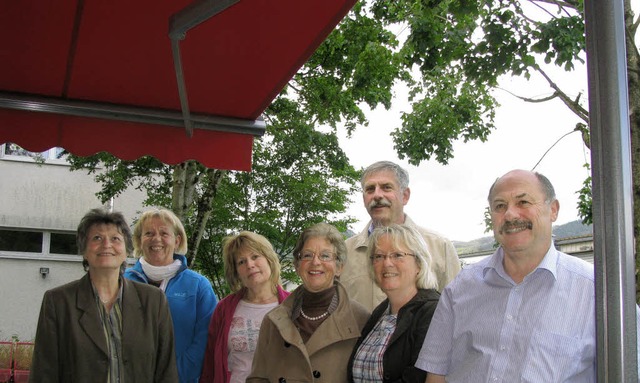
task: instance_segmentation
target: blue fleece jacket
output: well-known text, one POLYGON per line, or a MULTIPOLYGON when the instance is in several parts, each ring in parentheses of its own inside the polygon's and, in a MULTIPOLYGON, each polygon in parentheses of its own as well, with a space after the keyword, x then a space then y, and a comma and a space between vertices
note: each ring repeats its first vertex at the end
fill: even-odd
MULTIPOLYGON (((186 257, 175 253, 173 258, 182 261, 182 266, 178 272, 168 283, 165 292, 169 305, 173 322, 176 358, 180 380, 180 383, 197 383, 202 370, 204 355, 206 346, 209 322, 218 300, 208 279, 194 271, 187 268, 186 257)), ((139 259, 136 264, 125 271, 124 276, 129 279, 144 283, 149 283, 148 277, 144 273, 139 259)))

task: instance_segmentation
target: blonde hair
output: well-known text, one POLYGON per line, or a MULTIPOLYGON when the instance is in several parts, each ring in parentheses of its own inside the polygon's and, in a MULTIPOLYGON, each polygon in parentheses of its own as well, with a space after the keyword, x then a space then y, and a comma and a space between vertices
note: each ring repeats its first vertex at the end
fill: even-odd
POLYGON ((143 255, 141 242, 142 232, 142 228, 145 222, 153 218, 159 218, 164 222, 168 224, 173 228, 174 234, 176 237, 180 237, 180 243, 175 250, 176 253, 185 255, 188 249, 186 233, 183 225, 179 218, 170 210, 163 208, 154 208, 143 213, 137 221, 133 231, 134 256, 139 257, 143 255))
POLYGON ((238 275, 236 263, 236 258, 242 250, 248 249, 265 257, 271 269, 271 275, 270 280, 272 284, 272 289, 275 294, 277 291, 276 287, 279 283, 280 279, 280 271, 281 269, 278 256, 274 250, 272 245, 267 238, 259 234, 248 231, 243 231, 236 235, 226 237, 223 241, 223 250, 222 248, 225 278, 232 292, 236 292, 244 287, 238 275))
MULTIPOLYGON (((368 257, 373 256, 377 249, 380 238, 388 235, 394 248, 406 247, 415 257, 419 270, 416 281, 416 287, 424 289, 437 288, 437 282, 434 274, 429 266, 432 261, 431 255, 427 249, 427 245, 422 236, 417 230, 409 226, 402 224, 391 224, 390 226, 378 227, 370 234, 367 252, 368 257)), ((373 265, 373 262, 370 262, 369 272, 375 281, 373 265)))

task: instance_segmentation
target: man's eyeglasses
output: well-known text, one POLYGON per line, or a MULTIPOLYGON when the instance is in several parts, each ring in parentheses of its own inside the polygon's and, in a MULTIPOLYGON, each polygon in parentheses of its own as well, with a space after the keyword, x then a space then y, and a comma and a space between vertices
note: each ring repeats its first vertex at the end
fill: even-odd
POLYGON ((303 251, 299 254, 298 259, 302 261, 312 261, 316 255, 320 261, 323 262, 330 262, 335 260, 336 254, 337 253, 325 251, 318 253, 317 253, 310 251, 303 251))
POLYGON ((395 263, 398 262, 402 262, 410 256, 416 256, 410 253, 404 252, 392 252, 387 254, 377 253, 373 254, 370 258, 373 263, 378 263, 382 262, 388 258, 390 260, 395 263))

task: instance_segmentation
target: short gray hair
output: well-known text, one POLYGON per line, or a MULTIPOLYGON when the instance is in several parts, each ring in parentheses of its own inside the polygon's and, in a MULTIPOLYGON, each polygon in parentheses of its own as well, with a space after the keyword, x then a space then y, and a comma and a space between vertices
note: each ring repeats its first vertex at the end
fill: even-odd
POLYGON ((337 265, 341 267, 346 262, 347 252, 344 236, 337 228, 332 225, 325 223, 317 223, 305 229, 299 237, 293 251, 294 257, 294 265, 297 267, 299 263, 300 252, 301 252, 306 242, 311 238, 324 238, 335 248, 337 265))
POLYGON ((404 190, 408 188, 409 184, 409 176, 408 172, 397 164, 393 162, 389 161, 378 161, 368 166, 363 172, 360 180, 362 189, 364 189, 364 184, 366 179, 372 174, 382 171, 390 171, 394 173, 401 189, 404 190))

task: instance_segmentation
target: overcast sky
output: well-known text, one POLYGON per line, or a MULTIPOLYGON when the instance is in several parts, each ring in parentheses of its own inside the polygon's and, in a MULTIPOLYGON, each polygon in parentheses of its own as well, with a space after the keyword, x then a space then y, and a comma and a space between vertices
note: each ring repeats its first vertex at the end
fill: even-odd
MULTIPOLYGON (((458 142, 454 143, 454 157, 446 166, 431 160, 416 167, 398 159, 389 132, 401 125, 400 116, 402 111, 409 111, 408 103, 399 103, 389 111, 380 108, 367 113, 370 123, 369 127, 359 127, 351 138, 341 137, 341 144, 354 166, 364 167, 378 160, 390 160, 401 164, 409 171, 411 196, 405 210, 418 224, 439 232, 452 240, 466 241, 489 235, 484 232, 483 214, 487 204, 486 199, 489 187, 496 178, 512 169, 520 168, 531 170, 550 147, 562 136, 571 131, 580 120, 558 100, 538 104, 526 103, 498 89, 495 94, 501 105, 497 110, 495 122, 496 128, 485 143, 475 141, 466 143, 458 142)), ((579 133, 572 133, 555 145, 535 169, 548 177, 554 185, 560 204, 560 212, 556 224, 562 224, 578 219, 576 194, 589 172, 582 166, 590 160, 590 153, 583 144, 579 133)), ((550 95, 550 89, 543 82, 507 78, 500 82, 502 87, 519 95, 532 98, 550 95)), ((571 89, 568 93, 574 97, 581 91, 586 102, 586 67, 582 66, 572 73, 558 71, 554 80, 564 89, 571 89)), ((356 194, 347 212, 360 220, 350 228, 359 233, 368 222, 369 217, 363 205, 361 194, 356 194)), ((402 89, 395 89, 397 100, 407 99, 402 89)))

